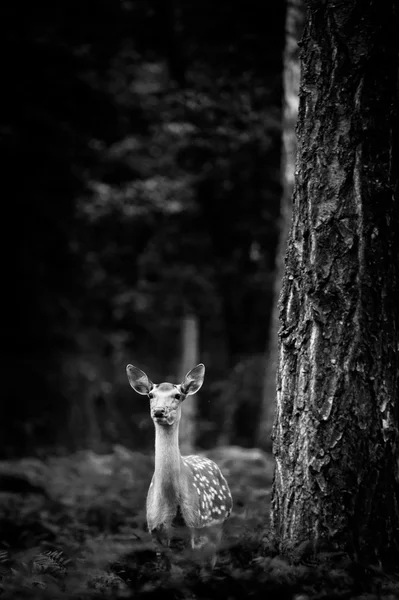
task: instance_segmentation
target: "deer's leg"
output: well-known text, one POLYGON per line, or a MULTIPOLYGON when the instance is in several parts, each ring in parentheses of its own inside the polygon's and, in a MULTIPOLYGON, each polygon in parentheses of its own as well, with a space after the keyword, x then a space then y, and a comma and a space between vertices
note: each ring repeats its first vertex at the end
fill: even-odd
POLYGON ((222 526, 214 526, 206 528, 192 530, 191 541, 192 548, 202 567, 201 572, 203 575, 214 568, 217 560, 217 552, 222 536, 222 526))
POLYGON ((152 529, 150 532, 155 550, 156 554, 156 564, 158 570, 169 570, 170 568, 169 548, 170 542, 170 532, 168 528, 163 526, 152 529))

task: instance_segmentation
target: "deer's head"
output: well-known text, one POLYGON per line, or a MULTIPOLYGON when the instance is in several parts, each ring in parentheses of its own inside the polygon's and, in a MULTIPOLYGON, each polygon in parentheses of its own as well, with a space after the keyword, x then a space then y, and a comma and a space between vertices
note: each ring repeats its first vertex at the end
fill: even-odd
POLYGON ((187 373, 182 383, 178 385, 165 382, 166 383, 155 384, 151 382, 145 372, 134 366, 129 364, 126 368, 128 379, 131 386, 137 393, 148 396, 150 400, 150 414, 155 424, 164 427, 168 427, 179 423, 181 415, 181 404, 185 399, 189 395, 195 394, 201 387, 204 379, 205 369, 204 364, 199 364, 187 373))

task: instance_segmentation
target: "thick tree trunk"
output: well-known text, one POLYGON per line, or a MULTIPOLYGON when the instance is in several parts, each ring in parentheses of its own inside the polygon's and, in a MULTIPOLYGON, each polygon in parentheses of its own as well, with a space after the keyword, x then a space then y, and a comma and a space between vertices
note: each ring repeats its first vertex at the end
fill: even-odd
POLYGON ((308 541, 317 548, 325 544, 364 559, 397 560, 399 555, 398 470, 399 320, 398 251, 398 122, 398 26, 394 0, 347 0, 343 2, 310 0, 303 39, 298 127, 298 148, 292 226, 289 237, 286 268, 280 303, 279 361, 277 377, 277 406, 273 437, 276 466, 272 503, 272 532, 281 552, 290 553, 308 541))
MULTIPOLYGON (((199 345, 198 320, 196 316, 191 314, 187 314, 182 318, 181 325, 181 359, 179 369, 179 383, 183 380, 188 371, 198 364, 199 360, 199 345)), ((191 454, 195 447, 195 424, 197 401, 198 395, 192 395, 187 397, 182 407, 182 415, 179 432, 180 448, 182 455, 191 454)))
POLYGON ((258 445, 265 448, 269 447, 275 410, 276 392, 276 377, 278 357, 278 330, 279 326, 278 309, 278 303, 284 271, 284 261, 286 253, 287 241, 292 215, 292 199, 294 180, 296 149, 296 139, 295 128, 298 112, 298 101, 300 72, 299 49, 298 42, 302 35, 305 13, 304 0, 288 0, 286 18, 286 40, 284 53, 283 116, 283 131, 282 166, 281 172, 282 182, 282 190, 280 224, 280 234, 276 258, 273 311, 271 317, 266 360, 262 407, 262 413, 259 425, 257 439, 258 445))

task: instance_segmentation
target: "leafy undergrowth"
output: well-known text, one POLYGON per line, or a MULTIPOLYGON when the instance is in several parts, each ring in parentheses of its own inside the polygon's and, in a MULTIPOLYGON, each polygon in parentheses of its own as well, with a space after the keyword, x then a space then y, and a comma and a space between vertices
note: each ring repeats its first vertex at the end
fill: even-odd
POLYGON ((226 526, 223 544, 219 552, 217 566, 208 578, 201 577, 195 564, 182 552, 175 555, 170 570, 155 570, 155 554, 146 528, 144 507, 147 490, 154 463, 151 457, 116 446, 112 454, 101 456, 89 451, 62 458, 50 458, 45 461, 33 459, 0 463, 0 590, 2 598, 74 599, 115 598, 212 599, 271 598, 303 600, 308 599, 399 598, 399 581, 375 569, 352 564, 343 557, 327 555, 316 564, 290 564, 275 554, 267 539, 273 462, 271 457, 258 450, 247 450, 236 447, 220 448, 206 454, 219 463, 230 484, 234 499, 234 511, 226 526))

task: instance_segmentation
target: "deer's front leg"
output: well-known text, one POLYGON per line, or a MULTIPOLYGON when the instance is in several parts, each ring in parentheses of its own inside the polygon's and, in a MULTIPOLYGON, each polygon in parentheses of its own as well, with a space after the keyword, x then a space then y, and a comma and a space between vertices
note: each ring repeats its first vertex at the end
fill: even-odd
POLYGON ((156 566, 157 570, 170 570, 171 565, 169 556, 170 534, 169 529, 163 526, 154 528, 150 531, 156 554, 156 566))

